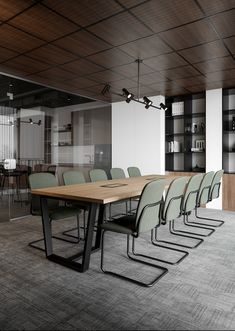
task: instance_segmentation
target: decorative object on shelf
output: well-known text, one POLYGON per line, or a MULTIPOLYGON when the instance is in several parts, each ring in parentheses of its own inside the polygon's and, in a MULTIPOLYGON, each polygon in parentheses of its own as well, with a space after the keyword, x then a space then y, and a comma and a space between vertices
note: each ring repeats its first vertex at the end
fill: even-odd
POLYGON ((192 133, 197 133, 198 131, 198 125, 196 123, 192 123, 191 130, 192 133))
POLYGON ((191 133, 191 123, 187 123, 185 129, 185 133, 191 133))
POLYGON ((205 149, 205 140, 196 140, 195 143, 195 147, 192 147, 191 150, 193 152, 203 152, 205 149))
POLYGON ((235 117, 232 117, 232 130, 235 131, 235 117))
POLYGON ((205 123, 203 122, 201 122, 200 128, 200 132, 203 133, 205 132, 205 123))
POLYGON ((196 164, 196 166, 192 168, 192 171, 195 172, 203 172, 206 170, 204 168, 200 167, 196 164))
POLYGON ((126 102, 129 103, 132 101, 134 101, 145 105, 146 110, 147 109, 150 107, 155 108, 160 110, 164 110, 166 111, 168 109, 166 105, 162 103, 159 104, 159 106, 155 106, 153 105, 153 101, 151 100, 146 96, 143 97, 143 101, 140 100, 140 63, 144 63, 142 59, 136 59, 135 61, 138 65, 138 72, 137 76, 138 80, 137 85, 137 98, 135 98, 133 93, 130 92, 125 88, 122 89, 122 94, 111 91, 111 85, 107 84, 104 87, 101 92, 101 94, 106 95, 104 94, 109 93, 115 95, 120 96, 126 99, 126 102))

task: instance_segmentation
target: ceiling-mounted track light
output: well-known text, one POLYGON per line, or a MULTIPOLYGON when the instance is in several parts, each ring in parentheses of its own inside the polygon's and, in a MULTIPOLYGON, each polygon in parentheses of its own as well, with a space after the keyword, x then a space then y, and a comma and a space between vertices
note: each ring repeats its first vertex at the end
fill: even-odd
POLYGON ((126 98, 126 102, 128 103, 134 98, 134 94, 131 93, 125 88, 122 89, 123 92, 123 96, 127 97, 126 98))
POLYGON ((166 111, 168 109, 166 105, 162 103, 160 103, 161 110, 162 109, 166 111))
POLYGON ((153 103, 153 102, 145 96, 143 98, 145 105, 146 103, 145 108, 148 109, 153 103))
POLYGON ((134 94, 130 92, 125 88, 122 88, 122 94, 120 93, 118 93, 112 90, 111 86, 108 84, 105 85, 101 92, 104 96, 107 92, 108 93, 122 97, 126 98, 126 102, 128 103, 132 100, 139 103, 144 104, 146 109, 147 109, 150 107, 155 108, 161 110, 167 110, 166 104, 160 103, 160 106, 154 106, 152 101, 146 96, 143 97, 143 101, 141 100, 140 99, 140 64, 144 62, 142 61, 144 60, 138 59, 134 61, 138 64, 138 84, 137 89, 138 93, 137 98, 134 98, 134 94))

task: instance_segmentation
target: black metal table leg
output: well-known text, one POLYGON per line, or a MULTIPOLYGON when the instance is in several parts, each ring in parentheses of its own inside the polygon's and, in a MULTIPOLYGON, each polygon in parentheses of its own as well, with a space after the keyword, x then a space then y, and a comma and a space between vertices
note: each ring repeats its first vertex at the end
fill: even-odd
POLYGON ((43 227, 44 241, 46 256, 47 257, 48 257, 53 254, 52 235, 51 227, 48 209, 47 198, 45 198, 41 197, 40 201, 41 205, 42 223, 43 227))
POLYGON ((64 266, 70 268, 79 272, 84 272, 89 269, 90 258, 91 252, 95 250, 92 247, 93 233, 95 220, 96 212, 98 205, 96 204, 91 204, 91 208, 89 210, 87 228, 83 252, 74 255, 67 258, 61 256, 53 253, 52 238, 52 234, 49 216, 47 202, 47 198, 41 196, 41 207, 43 228, 45 248, 46 256, 49 260, 64 266), (82 261, 80 262, 75 261, 78 257, 82 257, 82 261))
POLYGON ((105 205, 100 205, 99 210, 97 231, 96 234, 95 249, 99 249, 101 244, 101 230, 100 225, 103 223, 104 219, 105 205))

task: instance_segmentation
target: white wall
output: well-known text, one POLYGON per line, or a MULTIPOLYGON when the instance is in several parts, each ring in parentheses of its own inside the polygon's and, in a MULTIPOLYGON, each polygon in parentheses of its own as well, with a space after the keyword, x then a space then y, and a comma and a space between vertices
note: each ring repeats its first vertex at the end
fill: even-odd
MULTIPOLYGON (((222 168, 222 89, 216 89, 214 90, 210 90, 206 91, 206 171, 216 171, 222 168)), ((222 209, 222 188, 221 186, 220 197, 207 205, 208 208, 222 209)))
MULTIPOLYGON (((112 103, 112 167, 122 167, 126 173, 127 166, 136 166, 140 168, 142 174, 165 174, 165 111, 152 108, 145 109, 144 105, 133 101, 128 104, 124 100, 123 102, 112 103)), ((159 106, 160 102, 165 102, 165 98, 161 96, 150 97, 154 105, 159 106)))

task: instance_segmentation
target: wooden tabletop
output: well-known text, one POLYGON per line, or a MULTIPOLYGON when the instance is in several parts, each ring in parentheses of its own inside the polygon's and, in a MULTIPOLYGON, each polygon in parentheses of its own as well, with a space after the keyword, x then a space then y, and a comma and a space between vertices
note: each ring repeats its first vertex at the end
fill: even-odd
POLYGON ((125 199, 138 196, 141 194, 143 188, 148 182, 159 179, 166 179, 166 186, 168 186, 171 181, 176 178, 176 176, 162 175, 145 175, 147 176, 134 177, 121 179, 101 181, 88 183, 53 187, 38 189, 33 189, 31 194, 47 197, 55 197, 68 200, 75 200, 101 204, 106 204, 125 199))

